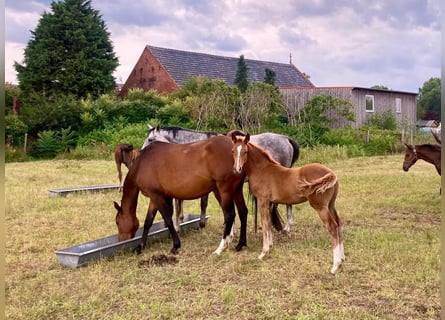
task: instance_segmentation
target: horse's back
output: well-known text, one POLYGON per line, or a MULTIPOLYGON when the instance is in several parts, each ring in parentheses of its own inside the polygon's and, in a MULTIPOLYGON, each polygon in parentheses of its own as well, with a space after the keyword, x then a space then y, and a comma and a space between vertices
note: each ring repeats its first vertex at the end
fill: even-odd
POLYGON ((299 152, 298 144, 293 140, 289 137, 281 134, 273 133, 262 133, 257 135, 253 135, 249 138, 251 142, 260 146, 271 154, 272 157, 282 165, 286 167, 291 167, 298 158, 299 152))

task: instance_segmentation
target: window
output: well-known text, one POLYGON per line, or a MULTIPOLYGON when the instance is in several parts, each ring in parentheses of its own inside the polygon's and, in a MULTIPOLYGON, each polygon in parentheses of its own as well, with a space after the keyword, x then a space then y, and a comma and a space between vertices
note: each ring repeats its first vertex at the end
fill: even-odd
POLYGON ((374 96, 372 95, 365 95, 365 108, 366 112, 374 112, 374 96))
POLYGON ((401 103, 401 98, 397 98, 395 99, 396 109, 396 113, 400 113, 402 112, 401 103))

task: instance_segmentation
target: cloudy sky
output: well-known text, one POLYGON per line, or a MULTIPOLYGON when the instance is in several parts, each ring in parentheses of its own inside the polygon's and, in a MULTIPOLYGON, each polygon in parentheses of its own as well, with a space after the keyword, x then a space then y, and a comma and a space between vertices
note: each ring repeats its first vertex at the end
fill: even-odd
MULTIPOLYGON (((141 0, 137 1, 117 0, 92 0, 92 6, 101 13, 109 32, 120 64, 114 75, 117 80, 125 81, 146 45, 235 57, 242 55, 246 58, 284 63, 289 63, 291 54, 293 64, 301 71, 309 74, 315 86, 350 86, 369 87, 375 85, 383 85, 395 90, 415 92, 431 77, 440 77, 441 64, 440 39, 440 0, 308 0, 278 0, 272 1, 250 0, 228 0, 212 1, 190 0, 141 0)), ((5 78, 7 82, 17 83, 13 62, 23 62, 23 51, 43 12, 51 12, 51 0, 5 0, 5 78)))

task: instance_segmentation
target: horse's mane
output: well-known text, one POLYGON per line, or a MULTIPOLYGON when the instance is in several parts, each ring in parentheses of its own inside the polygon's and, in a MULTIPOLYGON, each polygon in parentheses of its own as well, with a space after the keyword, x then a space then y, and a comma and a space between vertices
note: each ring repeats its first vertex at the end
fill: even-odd
POLYGON ((274 164, 277 164, 281 166, 281 164, 272 157, 269 151, 268 151, 262 147, 256 144, 249 141, 248 144, 249 145, 252 147, 257 149, 263 153, 264 153, 267 159, 274 164))
POLYGON ((151 128, 149 131, 149 135, 150 133, 150 132, 157 129, 172 132, 173 136, 177 136, 178 132, 180 131, 184 131, 194 133, 198 133, 205 134, 210 137, 211 136, 215 136, 220 135, 219 133, 210 131, 200 131, 187 128, 180 127, 176 126, 166 126, 164 127, 157 127, 151 128))
POLYGON ((433 144, 427 143, 428 144, 415 145, 416 149, 420 148, 424 148, 428 150, 429 151, 439 151, 441 150, 441 146, 437 144, 433 144))

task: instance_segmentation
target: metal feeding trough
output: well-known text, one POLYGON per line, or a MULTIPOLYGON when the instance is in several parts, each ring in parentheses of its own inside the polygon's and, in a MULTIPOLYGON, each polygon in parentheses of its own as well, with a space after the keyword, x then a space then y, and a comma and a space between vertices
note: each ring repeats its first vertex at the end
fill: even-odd
POLYGON ((67 188, 53 189, 49 190, 51 196, 59 196, 57 195, 65 196, 70 193, 83 192, 90 192, 109 191, 114 190, 119 188, 121 186, 117 184, 112 184, 110 185, 86 186, 84 187, 73 187, 67 188))
MULTIPOLYGON (((114 256, 117 252, 126 250, 129 251, 133 250, 140 244, 142 236, 143 229, 142 227, 137 230, 135 237, 131 239, 119 242, 117 234, 59 250, 55 251, 59 263, 64 266, 73 268, 84 265, 91 261, 114 256)), ((163 221, 153 224, 149 231, 148 238, 148 242, 157 239, 167 238, 170 234, 163 221)), ((184 221, 181 225, 181 232, 193 228, 199 228, 200 215, 194 214, 188 214, 184 216, 184 221)), ((206 220, 209 218, 207 215, 206 220)))

